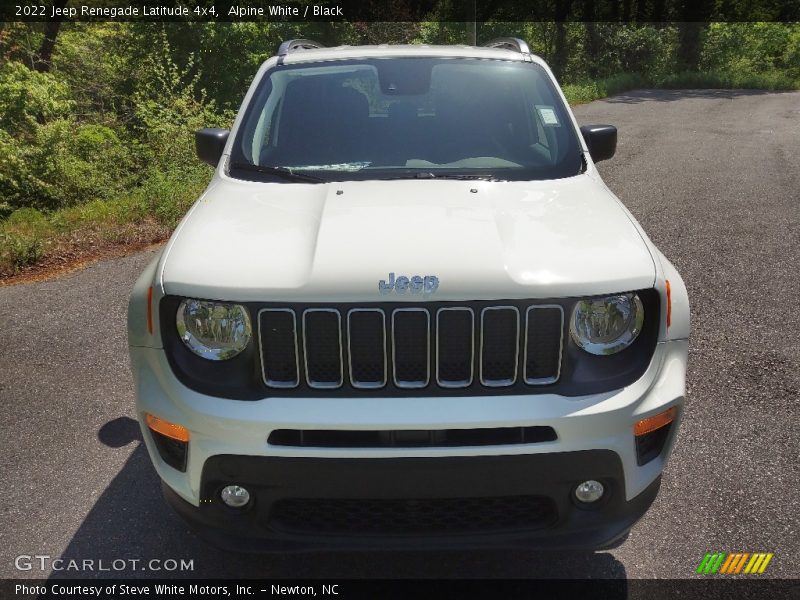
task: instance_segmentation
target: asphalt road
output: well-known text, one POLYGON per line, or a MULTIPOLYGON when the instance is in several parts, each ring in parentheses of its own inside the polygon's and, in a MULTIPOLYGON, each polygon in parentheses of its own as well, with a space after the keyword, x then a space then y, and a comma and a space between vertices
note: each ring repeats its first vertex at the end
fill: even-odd
MULTIPOLYGON (((640 91, 581 106, 576 111, 581 123, 616 123, 620 133, 617 157, 600 165, 608 185, 626 203, 661 250, 675 263, 688 285, 693 311, 687 414, 657 502, 620 548, 604 553, 438 552, 315 554, 300 556, 232 556, 211 548, 188 532, 163 504, 158 483, 133 421, 133 392, 126 347, 125 319, 127 298, 135 278, 151 258, 152 251, 100 263, 57 280, 0 288, 0 577, 43 577, 51 570, 16 571, 14 561, 20 554, 79 560, 150 559, 193 559, 195 576, 321 577, 690 577, 707 551, 775 552, 767 575, 793 577, 798 573, 800 496, 798 399, 800 386, 800 93, 708 91, 640 91)), ((116 574, 164 575, 136 570, 116 574)))

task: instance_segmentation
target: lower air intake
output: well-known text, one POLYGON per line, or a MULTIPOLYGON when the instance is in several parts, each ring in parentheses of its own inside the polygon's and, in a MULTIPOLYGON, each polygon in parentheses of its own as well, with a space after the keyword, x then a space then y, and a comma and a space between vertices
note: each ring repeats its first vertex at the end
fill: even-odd
POLYGON ((268 444, 279 446, 345 448, 391 448, 480 446, 526 444, 554 441, 558 438, 554 429, 548 426, 517 427, 470 429, 426 430, 308 430, 284 429, 274 430, 268 437, 268 444))
POLYGON ((479 532, 523 531, 546 527, 554 523, 557 517, 556 509, 551 499, 541 496, 514 496, 510 497, 413 499, 288 499, 275 502, 269 517, 269 526, 274 529, 294 533, 323 533, 343 535, 384 535, 465 534, 479 532))

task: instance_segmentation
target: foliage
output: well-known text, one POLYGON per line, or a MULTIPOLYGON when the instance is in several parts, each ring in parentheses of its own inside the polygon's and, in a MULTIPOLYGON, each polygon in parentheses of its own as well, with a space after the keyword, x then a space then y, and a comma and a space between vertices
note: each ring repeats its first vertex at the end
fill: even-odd
POLYGON ((773 23, 711 23, 708 28, 702 53, 700 66, 701 70, 713 70, 731 73, 758 75, 776 71, 784 72, 788 77, 800 78, 800 23, 791 24, 773 23))
POLYGON ((126 135, 123 125, 129 122, 133 110, 132 93, 134 84, 138 79, 143 68, 142 62, 133 56, 135 45, 140 41, 135 39, 128 24, 114 22, 102 23, 76 23, 60 32, 53 59, 52 74, 68 84, 75 107, 73 114, 77 120, 102 124, 121 131, 122 136, 126 135))
POLYGON ((28 153, 33 174, 39 181, 46 182, 40 191, 41 195, 35 205, 48 208, 78 204, 92 198, 106 199, 114 197, 128 187, 132 175, 128 164, 129 152, 113 130, 103 125, 87 124, 77 124, 64 118, 46 124, 38 128, 36 142, 28 153))
POLYGON ((677 43, 676 29, 672 28, 665 28, 657 29, 649 26, 623 25, 616 29, 610 39, 611 53, 614 57, 615 66, 619 67, 616 72, 631 73, 657 78, 675 67, 674 60, 671 55, 677 43))
MULTIPOLYGON (((0 278, 55 255, 110 244, 163 240, 203 190, 212 172, 194 157, 194 130, 208 126, 228 127, 256 71, 285 38, 313 38, 325 44, 427 43, 460 44, 468 42, 468 24, 441 20, 453 1, 439 3, 427 22, 317 23, 288 22, 176 23, 128 22, 62 23, 50 63, 40 58, 45 23, 0 23, 0 278)), ((504 21, 502 11, 477 25, 478 41, 499 37, 520 37, 550 63, 571 103, 586 102, 637 87, 741 87, 783 90, 800 88, 800 24, 729 22, 692 25, 662 23, 679 20, 691 3, 633 1, 596 6, 588 2, 565 3, 589 20, 557 23, 531 18, 531 23, 504 21), (624 22, 633 14, 639 22, 624 22)))
POLYGON ((20 62, 32 69, 36 62, 38 49, 41 43, 42 34, 39 26, 21 22, 6 22, 0 24, 0 62, 13 61, 20 62))
POLYGON ((683 71, 670 74, 658 81, 657 87, 680 89, 757 89, 777 91, 800 89, 800 80, 791 78, 782 72, 751 73, 743 72, 683 71))
POLYGON ((29 162, 24 150, 31 147, 22 148, 21 142, 10 135, 7 131, 0 129, 0 218, 7 216, 16 208, 36 204, 46 184, 35 177, 31 171, 29 162))
POLYGON ((198 86, 200 75, 194 64, 194 55, 189 55, 185 68, 179 68, 172 57, 170 44, 165 32, 155 38, 157 50, 146 59, 141 78, 133 95, 136 121, 135 130, 143 145, 146 158, 155 169, 163 171, 195 172, 198 165, 194 152, 194 131, 202 127, 229 125, 233 116, 217 110, 216 103, 208 98, 206 92, 198 86))
POLYGON ((69 87, 50 73, 41 73, 30 69, 20 62, 10 61, 0 65, 0 128, 11 135, 24 138, 34 135, 38 125, 48 120, 68 115, 75 105, 71 98, 69 87))
POLYGON ((624 91, 648 86, 648 82, 643 76, 635 73, 622 73, 610 77, 573 84, 564 84, 562 88, 567 99, 571 105, 580 104, 607 97, 624 91))

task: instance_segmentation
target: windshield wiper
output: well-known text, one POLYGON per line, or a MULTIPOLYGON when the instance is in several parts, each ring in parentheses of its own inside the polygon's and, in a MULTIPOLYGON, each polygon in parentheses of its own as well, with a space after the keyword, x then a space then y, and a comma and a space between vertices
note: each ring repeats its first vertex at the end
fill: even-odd
POLYGON ((473 180, 496 181, 500 181, 502 180, 492 175, 462 174, 425 172, 419 172, 415 173, 408 173, 401 175, 386 177, 381 179, 389 180, 396 179, 438 179, 461 180, 473 180))
POLYGON ((265 166, 255 165, 247 163, 234 162, 230 164, 230 168, 250 171, 278 177, 286 180, 297 181, 301 181, 311 183, 324 183, 328 180, 315 176, 296 172, 287 167, 273 166, 265 166))

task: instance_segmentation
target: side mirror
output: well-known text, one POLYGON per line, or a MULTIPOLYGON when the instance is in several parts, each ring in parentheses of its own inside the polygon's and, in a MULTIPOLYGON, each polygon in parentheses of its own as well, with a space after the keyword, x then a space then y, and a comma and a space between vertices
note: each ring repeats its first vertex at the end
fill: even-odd
POLYGON ((580 127, 581 133, 587 145, 592 161, 597 162, 612 158, 615 154, 617 142, 617 127, 610 125, 588 125, 580 127))
POLYGON ((218 165, 228 138, 229 130, 217 128, 203 128, 195 132, 195 143, 197 156, 202 161, 214 167, 218 165))

